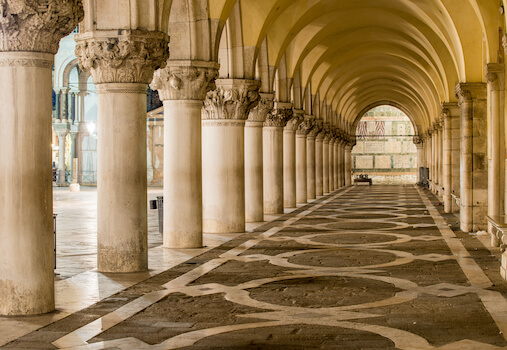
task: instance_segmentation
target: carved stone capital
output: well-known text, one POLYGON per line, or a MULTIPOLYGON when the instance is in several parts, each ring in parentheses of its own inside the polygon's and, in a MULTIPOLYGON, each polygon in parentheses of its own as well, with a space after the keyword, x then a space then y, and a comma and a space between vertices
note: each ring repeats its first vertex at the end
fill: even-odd
POLYGON ((423 140, 422 138, 418 136, 414 136, 413 139, 413 143, 416 145, 422 145, 424 141, 423 140))
POLYGON ((298 127, 301 122, 303 122, 304 118, 303 116, 298 115, 294 115, 287 123, 285 127, 285 130, 295 132, 298 130, 298 127))
POLYGON ((458 83, 455 88, 456 97, 459 99, 459 103, 470 102, 475 99, 480 100, 486 100, 486 84, 482 83, 458 83))
POLYGON ((299 135, 303 136, 307 136, 313 127, 314 125, 314 120, 313 118, 303 117, 303 119, 301 123, 297 126, 296 134, 299 135))
POLYGON ((205 100, 207 92, 216 89, 215 80, 217 76, 219 65, 215 62, 189 61, 173 61, 169 60, 165 68, 155 71, 153 79, 150 86, 153 90, 158 90, 160 99, 165 100, 205 100))
POLYGON ((123 30, 119 31, 95 31, 76 35, 76 46, 75 53, 79 60, 79 65, 82 70, 90 71, 95 84, 112 83, 139 83, 148 84, 152 81, 154 70, 165 67, 169 54, 168 44, 169 40, 167 35, 161 32, 134 30, 123 30))
MULTIPOLYGON (((323 128, 323 121, 321 120, 314 120, 313 128, 311 130, 308 134, 308 137, 312 138, 316 138, 320 135, 323 128)), ((322 137, 323 139, 323 136, 322 137)))
POLYGON ((504 68, 504 64, 502 64, 490 63, 485 66, 485 78, 487 83, 493 87, 493 89, 497 89, 501 87, 503 87, 504 73, 505 69, 504 68))
POLYGON ((258 105, 249 112, 248 121, 255 122, 260 122, 264 123, 268 115, 272 113, 274 106, 274 94, 270 93, 260 93, 260 99, 258 105))
POLYGON ((282 127, 282 128, 286 126, 287 122, 293 118, 293 112, 291 104, 283 104, 278 102, 274 105, 274 109, 268 114, 264 123, 264 127, 282 127))
POLYGON ((56 54, 60 39, 70 33, 84 17, 82 0, 2 0, 0 3, 0 52, 16 51, 49 53, 56 54))
POLYGON ((260 82, 255 80, 235 79, 218 79, 216 82, 216 89, 208 92, 204 101, 203 114, 203 119, 223 119, 246 120, 251 110, 257 106, 260 98, 259 92, 260 82))

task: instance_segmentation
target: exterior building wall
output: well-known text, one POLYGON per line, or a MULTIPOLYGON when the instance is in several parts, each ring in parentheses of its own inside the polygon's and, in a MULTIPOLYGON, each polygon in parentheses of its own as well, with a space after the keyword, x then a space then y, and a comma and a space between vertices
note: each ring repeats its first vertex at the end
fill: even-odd
POLYGON ((356 134, 357 142, 352 151, 353 175, 366 174, 372 179, 374 183, 417 183, 417 148, 413 142, 414 130, 411 122, 405 114, 393 107, 382 106, 373 109, 364 116, 358 125, 356 134))

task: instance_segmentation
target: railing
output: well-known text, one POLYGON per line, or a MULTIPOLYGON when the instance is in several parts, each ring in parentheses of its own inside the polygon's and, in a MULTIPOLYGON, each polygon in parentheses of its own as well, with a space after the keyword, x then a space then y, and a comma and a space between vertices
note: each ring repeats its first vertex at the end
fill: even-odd
POLYGON ((97 172, 95 171, 79 171, 78 174, 78 180, 81 185, 96 185, 97 183, 97 172))

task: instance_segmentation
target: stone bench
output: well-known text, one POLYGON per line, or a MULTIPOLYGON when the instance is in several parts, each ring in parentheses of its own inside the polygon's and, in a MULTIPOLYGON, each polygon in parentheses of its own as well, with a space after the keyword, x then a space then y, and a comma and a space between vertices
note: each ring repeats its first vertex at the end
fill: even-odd
POLYGON ((369 183, 369 185, 372 185, 372 179, 370 178, 366 179, 354 179, 354 184, 359 183, 369 183))

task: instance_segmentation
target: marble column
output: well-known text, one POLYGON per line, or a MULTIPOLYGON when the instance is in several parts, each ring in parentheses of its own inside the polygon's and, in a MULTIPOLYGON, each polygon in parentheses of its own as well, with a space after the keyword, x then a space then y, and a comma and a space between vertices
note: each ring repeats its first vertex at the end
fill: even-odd
POLYGON ((351 153, 352 149, 353 146, 349 143, 348 142, 345 146, 344 150, 345 152, 344 157, 345 179, 344 177, 345 185, 346 186, 350 186, 352 183, 351 175, 352 173, 352 157, 351 153))
POLYGON ((342 138, 341 137, 337 145, 338 154, 337 155, 337 162, 338 174, 337 178, 338 184, 338 188, 342 188, 344 185, 344 153, 343 142, 344 142, 342 138))
POLYGON ((323 149, 323 190, 324 194, 329 194, 331 191, 329 186, 330 180, 329 182, 330 177, 329 168, 329 153, 330 147, 329 147, 331 136, 328 130, 324 130, 323 149))
POLYGON ((205 102, 202 125, 203 215, 203 232, 218 233, 224 233, 245 232, 245 154, 244 149, 245 122, 251 110, 257 106, 259 99, 259 92, 260 82, 252 80, 238 79, 216 79, 216 90, 208 92, 205 102))
POLYGON ((59 40, 72 31, 83 17, 81 1, 60 2, 58 6, 51 6, 43 11, 34 11, 28 1, 2 2, 0 29, 0 107, 0 168, 0 238, 2 246, 0 257, 0 288, 1 294, 0 315, 29 315, 45 313, 54 311, 54 271, 51 154, 52 70, 54 55, 58 50, 59 40))
MULTIPOLYGON (((451 137, 451 194, 459 198, 460 196, 460 146, 461 142, 460 135, 460 109, 457 103, 446 103, 441 106, 445 109, 449 111, 450 115, 451 137)), ((456 214, 459 213, 459 205, 453 197, 452 204, 452 212, 456 214)))
POLYGON ((164 104, 164 205, 163 246, 167 248, 197 248, 203 246, 202 203, 201 131, 201 113, 204 100, 208 91, 212 90, 218 67, 217 63, 204 61, 173 61, 169 60, 166 67, 155 72, 150 88, 158 90, 159 96, 164 104))
POLYGON ((260 222, 264 221, 264 202, 263 193, 264 189, 263 182, 263 126, 267 115, 272 112, 274 106, 273 102, 274 94, 260 93, 260 98, 258 106, 251 111, 245 126, 245 216, 246 222, 260 222))
POLYGON ((340 174, 339 175, 340 167, 339 163, 340 159, 339 153, 340 151, 339 147, 340 141, 338 132, 337 130, 337 135, 335 139, 334 138, 333 151, 333 186, 335 190, 336 190, 340 188, 339 184, 340 174))
POLYGON ((441 189, 445 186, 443 185, 444 181, 443 173, 444 161, 444 148, 443 144, 444 140, 443 121, 442 119, 439 120, 438 139, 438 161, 439 159, 438 166, 439 188, 439 194, 440 198, 443 198, 443 194, 441 189))
POLYGON ((58 183, 57 181, 58 186, 65 186, 66 184, 66 138, 68 134, 68 123, 61 123, 62 128, 58 129, 55 128, 55 131, 58 137, 58 141, 59 146, 58 153, 58 183))
POLYGON ((152 82, 154 70, 165 66, 168 56, 168 38, 164 33, 139 30, 133 31, 97 31, 80 33, 75 36, 77 44, 75 50, 81 69, 90 70, 94 82, 97 86, 98 102, 98 113, 97 134, 98 138, 97 187, 97 208, 98 270, 102 272, 127 272, 146 271, 148 267, 147 210, 146 96, 148 83, 152 82))
POLYGON ((316 179, 317 175, 316 158, 316 149, 317 143, 316 139, 321 130, 322 126, 322 121, 316 121, 307 136, 307 199, 316 199, 317 195, 317 186, 316 179))
POLYGON ((461 159, 460 163, 461 169, 461 197, 460 222, 462 231, 467 232, 475 232, 486 228, 488 182, 486 158, 486 112, 487 108, 486 103, 486 84, 480 83, 461 83, 456 86, 456 93, 459 98, 461 113, 460 121, 461 141, 461 159))
POLYGON ((323 144, 325 133, 321 130, 316 137, 315 142, 315 175, 316 197, 323 196, 324 192, 324 184, 323 161, 323 144))
POLYGON ((298 126, 296 133, 296 202, 299 204, 303 204, 307 203, 308 197, 307 166, 308 168, 307 159, 307 136, 312 126, 312 121, 306 116, 303 121, 298 126))
MULTIPOLYGON (((488 166, 488 216, 493 217, 498 217, 503 214, 504 205, 503 204, 503 174, 505 170, 503 169, 505 156, 504 144, 502 141, 502 133, 504 126, 502 119, 504 117, 503 112, 505 83, 504 76, 504 64, 488 64, 486 67, 486 80, 489 93, 489 101, 488 105, 489 111, 489 149, 490 150, 488 166)), ((492 234, 492 229, 491 224, 488 224, 488 231, 492 234)), ((493 234, 491 238, 497 238, 493 234)), ((493 243, 497 245, 496 239, 493 243)))
POLYGON ((69 89, 67 88, 65 88, 61 90, 61 95, 62 99, 61 104, 62 102, 62 120, 63 122, 67 122, 69 119, 69 89))
POLYGON ((452 203, 453 199, 451 193, 452 195, 452 134, 451 115, 449 110, 443 108, 442 113, 444 120, 443 132, 444 136, 444 156, 443 161, 444 165, 443 172, 443 179, 444 195, 443 193, 444 210, 447 214, 452 212, 452 203))
POLYGON ((336 136, 333 131, 332 137, 330 138, 329 145, 329 160, 328 164, 329 172, 329 191, 332 192, 336 190, 335 183, 335 179, 336 175, 335 170, 335 148, 336 136))
POLYGON ((284 165, 283 161, 284 155, 283 149, 284 135, 284 128, 287 123, 293 116, 292 103, 283 103, 277 102, 272 113, 268 114, 263 129, 263 174, 264 190, 263 194, 264 200, 264 214, 283 214, 284 202, 284 165))
POLYGON ((60 122, 61 120, 61 93, 59 89, 55 89, 55 105, 54 118, 54 122, 60 122))
POLYGON ((296 157, 295 134, 298 126, 302 119, 299 115, 295 115, 291 120, 290 119, 284 129, 283 138, 283 158, 284 176, 283 174, 284 185, 283 189, 284 195, 284 208, 296 208, 296 157))

